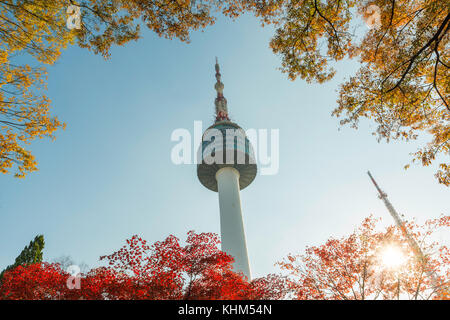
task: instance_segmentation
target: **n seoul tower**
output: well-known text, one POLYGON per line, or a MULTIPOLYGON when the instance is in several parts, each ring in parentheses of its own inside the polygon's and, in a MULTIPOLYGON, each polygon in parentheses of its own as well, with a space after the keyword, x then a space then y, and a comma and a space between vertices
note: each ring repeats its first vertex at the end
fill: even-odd
POLYGON ((251 281, 251 276, 246 242, 240 196, 240 190, 245 188, 252 183, 256 176, 257 168, 251 144, 244 132, 237 124, 230 121, 228 114, 227 101, 223 94, 224 85, 221 81, 220 68, 216 57, 215 69, 216 73, 216 80, 215 88, 217 95, 215 102, 215 123, 204 131, 198 159, 200 159, 197 169, 198 178, 203 185, 210 190, 218 192, 220 212, 220 223, 222 250, 235 258, 233 269, 237 272, 242 272, 251 281))

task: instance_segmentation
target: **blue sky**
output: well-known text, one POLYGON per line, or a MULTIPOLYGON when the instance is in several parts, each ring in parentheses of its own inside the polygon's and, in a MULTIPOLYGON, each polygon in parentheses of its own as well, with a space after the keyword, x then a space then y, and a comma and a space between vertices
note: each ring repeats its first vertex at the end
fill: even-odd
POLYGON ((30 146, 39 161, 39 171, 19 180, 8 174, 0 176, 0 270, 12 263, 20 251, 37 234, 44 234, 46 243, 44 258, 50 260, 68 254, 77 262, 84 262, 93 267, 99 265, 98 256, 117 251, 132 234, 139 234, 152 243, 172 234, 184 240, 187 231, 219 232, 219 210, 217 194, 204 188, 197 179, 195 165, 172 165, 170 154, 175 143, 170 140, 172 131, 178 128, 193 130, 194 120, 202 120, 205 126, 212 123, 214 106, 214 57, 219 56, 226 97, 232 119, 245 128, 280 129, 280 167, 277 175, 259 176, 241 195, 252 276, 261 276, 278 270, 273 264, 288 254, 302 252, 307 245, 319 244, 331 236, 342 236, 351 231, 369 214, 384 218, 385 224, 392 221, 365 172, 370 169, 398 211, 421 221, 449 212, 449 190, 438 184, 433 175, 435 167, 412 166, 407 172, 402 167, 409 162, 410 156, 426 139, 411 143, 397 142, 379 144, 371 133, 375 126, 367 121, 357 130, 346 128, 338 130, 340 121, 330 115, 336 103, 338 85, 358 68, 357 61, 345 61, 337 65, 338 73, 334 80, 322 85, 311 85, 300 79, 292 83, 278 69, 281 60, 268 48, 273 29, 262 29, 256 19, 246 16, 234 22, 221 18, 215 26, 193 34, 191 44, 160 38, 145 31, 142 40, 112 50, 112 58, 107 61, 75 46, 69 48, 49 71, 48 96, 53 100, 53 113, 67 124, 67 130, 58 132, 56 141, 40 140, 30 146))

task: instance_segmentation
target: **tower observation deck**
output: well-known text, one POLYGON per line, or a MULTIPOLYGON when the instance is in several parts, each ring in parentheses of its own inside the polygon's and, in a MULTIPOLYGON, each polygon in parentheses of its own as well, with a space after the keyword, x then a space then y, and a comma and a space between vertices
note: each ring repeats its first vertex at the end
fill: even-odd
POLYGON ((241 272, 250 280, 251 276, 241 207, 240 190, 245 188, 252 183, 256 176, 257 168, 252 146, 243 129, 229 119, 227 101, 223 94, 224 85, 221 81, 220 68, 216 58, 216 82, 215 87, 217 94, 215 101, 215 123, 205 130, 198 153, 199 163, 197 167, 197 175, 201 183, 210 190, 218 192, 219 198, 222 251, 234 257, 233 269, 237 272, 241 272))

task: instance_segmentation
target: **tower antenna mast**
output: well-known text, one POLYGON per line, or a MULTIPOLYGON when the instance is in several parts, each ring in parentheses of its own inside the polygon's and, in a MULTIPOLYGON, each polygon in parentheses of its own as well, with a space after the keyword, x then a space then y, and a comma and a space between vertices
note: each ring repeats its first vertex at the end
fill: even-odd
MULTIPOLYGON (((379 193, 379 198, 383 200, 384 203, 390 214, 406 239, 414 254, 417 260, 423 264, 425 264, 426 260, 422 250, 416 241, 406 228, 404 222, 401 218, 388 199, 387 194, 382 191, 369 171, 367 173, 379 193)), ((426 266, 425 271, 427 275, 431 280, 432 284, 436 291, 440 292, 439 287, 440 287, 439 283, 438 278, 435 272, 430 270, 426 266)))

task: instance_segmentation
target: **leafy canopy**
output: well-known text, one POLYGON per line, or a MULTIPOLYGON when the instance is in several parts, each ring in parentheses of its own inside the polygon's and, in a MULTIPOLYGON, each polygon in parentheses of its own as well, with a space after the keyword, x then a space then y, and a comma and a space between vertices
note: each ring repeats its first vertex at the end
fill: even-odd
POLYGON ((140 30, 143 25, 162 37, 170 39, 175 38, 188 42, 190 31, 201 29, 213 24, 219 12, 229 17, 236 17, 244 11, 254 11, 257 15, 272 16, 271 11, 255 3, 242 0, 191 0, 87 0, 83 1, 25 0, 0 0, 0 173, 8 173, 16 166, 16 177, 24 177, 27 173, 37 170, 37 161, 30 151, 24 147, 37 138, 55 138, 55 131, 66 126, 59 119, 50 114, 51 100, 43 94, 46 87, 46 72, 44 66, 53 64, 59 58, 61 51, 71 44, 76 44, 106 58, 110 57, 110 48, 115 45, 121 46, 140 37, 140 30), (81 18, 80 29, 74 28, 69 30, 66 23, 69 16, 67 10, 70 5, 76 5, 80 8, 81 18), (18 62, 18 55, 29 55, 37 61, 38 66, 32 66, 18 62))
POLYGON ((448 99, 450 94, 449 45, 450 14, 446 0, 363 0, 222 0, 86 0, 82 1, 22 0, 6 0, 0 2, 0 148, 0 171, 7 174, 15 164, 18 178, 37 169, 35 157, 23 147, 36 138, 53 137, 56 130, 65 125, 50 115, 50 101, 42 92, 45 87, 45 69, 15 64, 11 61, 15 54, 25 52, 44 64, 53 64, 67 45, 74 43, 107 58, 113 45, 122 45, 139 38, 141 26, 145 26, 160 36, 170 39, 175 38, 188 42, 190 32, 204 28, 215 23, 217 12, 233 18, 250 11, 261 19, 262 24, 274 23, 277 31, 270 43, 272 50, 282 58, 281 69, 293 80, 299 77, 308 81, 321 83, 332 79, 335 73, 331 63, 347 58, 359 58, 361 66, 355 75, 341 85, 339 96, 333 115, 341 118, 341 123, 357 128, 361 119, 370 119, 378 125, 374 133, 379 140, 403 139, 410 141, 425 133, 432 140, 413 154, 413 161, 420 161, 425 167, 442 158, 435 176, 441 184, 450 185, 450 165, 447 160, 450 153, 450 108, 448 99), (354 25, 360 14, 370 21, 375 13, 368 11, 369 5, 379 9, 380 26, 361 33, 354 25), (66 26, 67 6, 77 4, 81 11, 81 28, 68 31, 66 26))
POLYGON ((270 44, 274 52, 282 57, 282 70, 293 80, 299 77, 308 81, 321 83, 331 79, 336 74, 331 63, 347 58, 359 58, 361 66, 357 73, 341 85, 337 107, 332 114, 341 118, 341 124, 349 124, 357 129, 360 119, 370 119, 378 125, 374 133, 379 140, 402 139, 408 140, 417 138, 419 134, 425 132, 432 138, 428 144, 413 154, 413 161, 420 161, 424 166, 428 166, 441 154, 443 161, 439 166, 436 177, 441 184, 450 185, 450 166, 448 159, 450 152, 450 111, 449 100, 450 80, 449 41, 450 15, 448 2, 439 0, 372 0, 368 1, 344 0, 286 0, 278 4, 283 9, 277 11, 278 22, 276 32, 270 44), (380 25, 372 28, 361 35, 360 28, 354 28, 358 21, 358 14, 370 22, 374 21, 374 11, 369 11, 369 6, 376 6, 379 10, 380 25))

